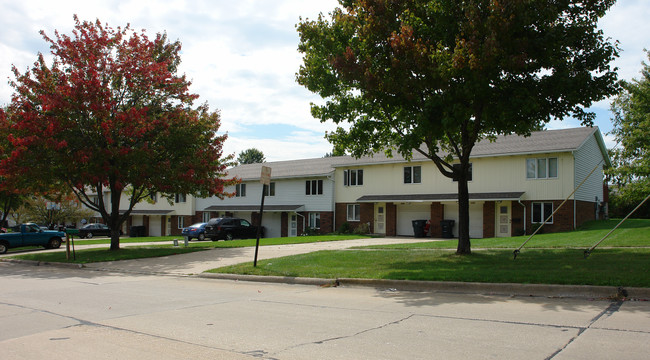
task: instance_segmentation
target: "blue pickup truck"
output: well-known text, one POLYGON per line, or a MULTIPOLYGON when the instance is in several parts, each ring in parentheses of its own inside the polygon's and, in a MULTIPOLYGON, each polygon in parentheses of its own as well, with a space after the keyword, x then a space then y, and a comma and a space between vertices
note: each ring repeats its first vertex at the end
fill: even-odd
POLYGON ((42 246, 48 249, 55 249, 60 247, 63 239, 66 235, 64 232, 57 231, 43 230, 36 224, 32 223, 18 225, 13 232, 0 233, 0 254, 6 253, 8 249, 13 248, 31 246, 42 246))

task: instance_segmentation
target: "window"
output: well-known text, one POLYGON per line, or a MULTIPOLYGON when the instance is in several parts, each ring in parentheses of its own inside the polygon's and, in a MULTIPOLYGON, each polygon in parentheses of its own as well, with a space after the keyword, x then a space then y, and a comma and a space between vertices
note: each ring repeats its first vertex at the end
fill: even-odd
POLYGON ((307 180, 306 183, 306 195, 322 195, 323 193, 323 180, 307 180))
POLYGON ((361 169, 355 169, 353 170, 344 170, 343 175, 344 173, 344 186, 359 186, 363 185, 363 170, 361 169))
POLYGON ((309 213, 308 226, 313 229, 320 229, 320 213, 309 213))
POLYGON ((151 195, 150 193, 150 198, 151 202, 155 204, 157 201, 157 193, 152 193, 151 195))
POLYGON ((271 182, 269 185, 264 187, 264 195, 267 196, 275 196, 275 182, 271 182))
POLYGON ((178 217, 178 229, 183 229, 185 226, 184 222, 185 218, 183 216, 179 216, 181 217, 178 217))
POLYGON ((178 203, 185 203, 186 201, 186 195, 184 194, 175 194, 175 202, 178 203))
MULTIPOLYGON (((473 175, 472 163, 469 164, 468 172, 468 176, 467 180, 470 181, 472 181, 473 175)), ((460 170, 460 165, 462 164, 453 164, 454 170, 460 170)), ((459 181, 455 179, 454 179, 453 181, 459 181)))
POLYGON ((526 159, 526 175, 527 179, 537 179, 558 178, 558 158, 538 158, 536 159, 526 159))
POLYGON ((351 204, 347 205, 347 221, 360 221, 360 205, 358 204, 351 204))
POLYGON ((404 167, 404 183, 406 184, 410 184, 421 183, 421 166, 410 166, 408 167, 404 167))
POLYGON ((238 197, 245 197, 246 195, 246 184, 237 184, 236 187, 236 192, 235 196, 238 197))
MULTIPOLYGON (((532 207, 532 223, 542 223, 553 214, 553 202, 533 202, 532 207)), ((553 222, 552 216, 547 223, 552 224, 553 222)))
POLYGON ((211 213, 209 212, 203 212, 202 217, 203 222, 207 222, 209 221, 211 217, 211 213))

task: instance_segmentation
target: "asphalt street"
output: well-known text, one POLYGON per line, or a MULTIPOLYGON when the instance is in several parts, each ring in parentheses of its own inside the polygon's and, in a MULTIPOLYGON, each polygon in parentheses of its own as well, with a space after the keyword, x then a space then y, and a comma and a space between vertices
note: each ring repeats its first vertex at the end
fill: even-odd
POLYGON ((405 291, 364 287, 330 287, 260 283, 181 276, 169 276, 38 266, 2 262, 0 268, 0 346, 2 359, 305 359, 554 359, 646 359, 650 348, 650 303, 641 301, 615 302, 595 299, 530 297, 439 292, 405 291))
MULTIPOLYGON (((650 303, 646 301, 614 301, 604 298, 511 295, 429 288, 407 290, 386 286, 327 286, 212 279, 193 276, 204 270, 232 262, 251 261, 250 249, 219 249, 175 257, 97 264, 83 269, 0 262, 0 359, 414 359, 646 359, 650 350, 650 303)), ((260 258, 280 256, 288 252, 313 251, 321 246, 340 247, 345 244, 322 243, 296 248, 260 249, 260 258)))

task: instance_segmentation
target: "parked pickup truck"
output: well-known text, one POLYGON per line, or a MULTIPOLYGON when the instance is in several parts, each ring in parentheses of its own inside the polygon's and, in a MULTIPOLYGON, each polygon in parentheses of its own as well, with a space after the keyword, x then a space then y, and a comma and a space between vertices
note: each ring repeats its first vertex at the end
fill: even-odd
POLYGON ((37 224, 31 223, 27 223, 14 227, 14 232, 0 233, 0 254, 6 253, 8 249, 13 248, 29 246, 42 246, 48 249, 52 249, 59 248, 66 234, 63 232, 58 231, 42 230, 37 224))

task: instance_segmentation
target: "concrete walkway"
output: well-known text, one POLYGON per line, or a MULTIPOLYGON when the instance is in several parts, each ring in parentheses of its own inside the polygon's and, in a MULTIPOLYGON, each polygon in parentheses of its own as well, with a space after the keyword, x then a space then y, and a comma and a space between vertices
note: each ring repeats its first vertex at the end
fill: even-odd
MULTIPOLYGON (((195 275, 211 269, 254 261, 255 247, 244 247, 242 248, 219 248, 185 254, 161 257, 86 264, 85 267, 98 270, 177 275, 195 275)), ((274 258, 307 253, 323 250, 339 250, 359 246, 422 242, 429 241, 433 239, 393 238, 370 238, 365 239, 298 244, 259 246, 258 260, 274 258)), ((83 248, 78 246, 77 250, 83 248)), ((181 241, 179 246, 183 246, 181 241)))

